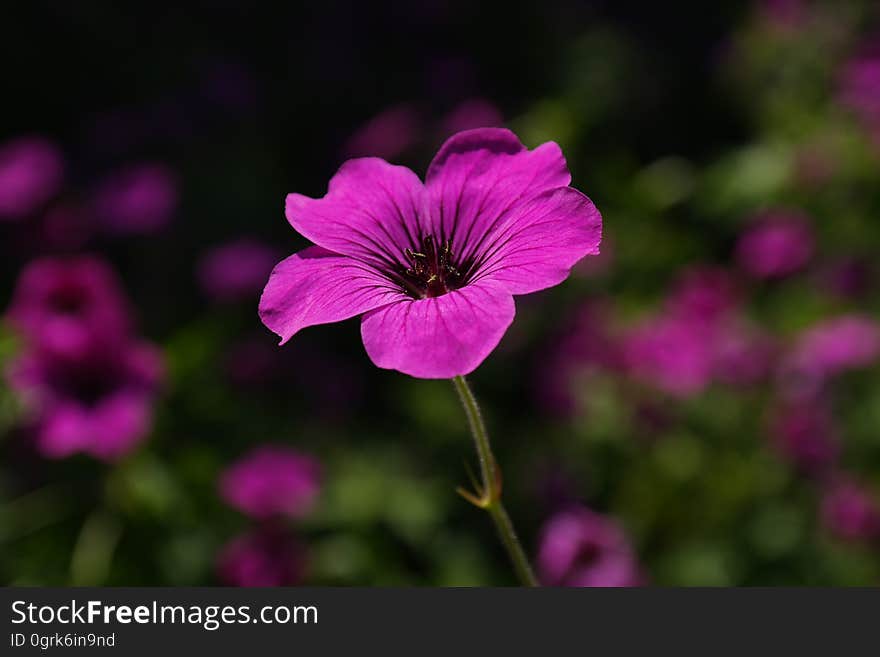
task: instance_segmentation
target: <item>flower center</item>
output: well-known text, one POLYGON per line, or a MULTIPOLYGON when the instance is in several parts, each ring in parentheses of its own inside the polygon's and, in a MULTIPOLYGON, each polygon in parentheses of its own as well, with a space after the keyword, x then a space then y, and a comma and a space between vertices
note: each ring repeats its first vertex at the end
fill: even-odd
POLYGON ((49 302, 50 306, 59 314, 72 315, 76 315, 83 311, 87 304, 87 294, 81 287, 74 285, 63 285, 50 292, 49 302))
POLYGON ((405 292, 416 299, 440 296, 460 287, 463 283, 462 276, 454 264, 454 257, 449 240, 439 246, 431 234, 422 238, 420 250, 405 249, 404 253, 409 266, 401 271, 405 292))
POLYGON ((75 400, 86 407, 91 408, 96 406, 111 393, 121 387, 123 383, 121 373, 110 367, 68 366, 53 374, 53 385, 65 396, 75 400))
POLYGON ((601 555, 601 550, 599 545, 591 542, 588 542, 579 547, 573 566, 577 568, 592 568, 601 555))

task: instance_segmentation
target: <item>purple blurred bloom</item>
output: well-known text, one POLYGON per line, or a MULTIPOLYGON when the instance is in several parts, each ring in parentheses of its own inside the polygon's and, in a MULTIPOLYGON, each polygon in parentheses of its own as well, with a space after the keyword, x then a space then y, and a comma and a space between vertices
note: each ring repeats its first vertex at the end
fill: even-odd
POLYGON ((780 366, 784 385, 798 394, 814 394, 826 379, 849 370, 871 365, 880 358, 880 323, 865 315, 851 314, 822 321, 803 332, 797 339, 793 347, 780 366))
POLYGON ((108 345, 74 361, 60 359, 38 350, 28 352, 13 362, 7 374, 10 386, 24 401, 34 428, 36 447, 41 454, 50 458, 64 458, 80 451, 106 461, 114 461, 128 454, 145 438, 151 427, 153 406, 163 371, 161 355, 155 347, 142 341, 108 345))
POLYGON ((464 101, 456 106, 442 121, 442 127, 444 135, 450 135, 467 130, 488 127, 501 127, 504 122, 503 117, 497 107, 486 99, 475 98, 464 101))
POLYGON ((688 267, 680 274, 670 290, 664 305, 667 315, 706 325, 718 323, 726 318, 738 306, 740 299, 738 287, 730 273, 721 268, 705 266, 688 267))
POLYGON ((823 322, 804 333, 798 343, 797 351, 803 360, 812 360, 814 366, 829 374, 835 374, 846 370, 869 365, 877 361, 880 351, 880 324, 872 318, 860 315, 846 315, 823 322))
POLYGON ((821 507, 821 517, 826 528, 834 535, 845 540, 872 540, 880 537, 880 505, 867 489, 852 480, 844 479, 832 483, 824 494, 821 507))
POLYGON ((166 165, 149 163, 137 165, 113 174, 101 183, 95 192, 92 207, 96 217, 109 232, 120 234, 139 234, 155 232, 168 224, 177 208, 178 200, 177 178, 166 165))
POLYGON ((635 379, 678 397, 689 397, 700 393, 713 381, 734 385, 752 384, 767 377, 775 360, 777 348, 774 341, 743 317, 740 307, 740 291, 729 271, 713 267, 699 266, 685 269, 673 284, 664 301, 661 312, 646 317, 636 324, 620 329, 606 305, 591 304, 583 309, 569 332, 559 339, 550 356, 545 355, 539 376, 542 400, 553 410, 565 413, 573 411, 572 385, 591 370, 623 371, 635 379))
POLYGON ((787 211, 768 211, 761 214, 754 219, 753 225, 742 234, 736 246, 736 259, 744 271, 757 278, 774 278, 787 276, 803 268, 812 257, 815 247, 813 233, 808 219, 803 214, 787 211))
POLYGON ((665 312, 647 318, 624 332, 622 336, 623 363, 628 372, 637 379, 654 386, 674 396, 687 397, 700 393, 710 382, 713 374, 712 345, 719 318, 730 310, 734 302, 734 289, 728 275, 720 270, 699 267, 685 270, 674 283, 664 303, 665 312))
POLYGON ((397 158, 412 147, 420 138, 422 130, 422 117, 412 104, 404 103, 388 108, 370 120, 348 139, 343 149, 344 158, 375 156, 388 160, 397 158))
POLYGON ((39 259, 29 264, 19 277, 7 315, 11 324, 21 331, 30 344, 54 357, 74 359, 83 357, 100 345, 117 341, 126 335, 130 324, 130 313, 119 282, 113 271, 103 261, 90 257, 78 257, 66 259, 39 259))
POLYGON ((713 364, 711 346, 712 328, 682 317, 661 317, 652 318, 629 330, 623 338, 624 361, 628 370, 635 378, 652 385, 674 396, 689 397, 699 393, 711 382, 713 371, 713 364))
POLYGON ((17 219, 30 214, 37 210, 58 192, 64 175, 64 164, 62 156, 54 144, 41 137, 20 137, 0 145, 0 221, 7 219, 17 219))
POLYGON ((585 508, 573 508, 556 514, 543 528, 536 563, 540 581, 549 586, 598 587, 629 587, 644 585, 644 580, 636 556, 624 532, 613 519, 598 514, 585 508))
POLYGON ((308 513, 313 507, 320 489, 321 473, 320 464, 312 457, 282 446, 265 445, 254 449, 227 469, 220 478, 220 494, 229 505, 250 516, 262 519, 278 516, 300 517, 308 513))
POLYGON ((840 451, 839 440, 827 402, 820 398, 805 399, 796 401, 780 403, 779 407, 773 410, 770 423, 771 434, 774 445, 782 457, 804 473, 813 476, 820 476, 828 472, 836 461, 840 451))
POLYGON ((515 316, 513 296, 535 292, 561 283, 579 259, 597 253, 601 235, 601 216, 588 198, 568 185, 571 179, 559 147, 551 141, 530 152, 506 129, 482 129, 460 133, 445 143, 430 166, 424 183, 411 171, 376 158, 355 159, 345 163, 331 181, 327 195, 319 200, 291 193, 286 202, 287 218, 295 229, 316 244, 282 261, 273 271, 259 304, 262 321, 286 342, 302 328, 363 315, 361 330, 365 348, 375 365, 423 378, 448 378, 473 371, 497 345, 515 316))
POLYGON ((841 72, 840 79, 839 99, 842 104, 850 109, 872 130, 880 129, 880 43, 873 43, 846 63, 841 72))
POLYGON ((745 385, 757 382, 769 374, 776 352, 775 343, 741 315, 739 290, 730 273, 722 269, 709 267, 695 267, 685 270, 672 287, 663 305, 664 313, 652 316, 624 332, 622 339, 624 365, 631 375, 674 396, 689 397, 700 393, 713 381, 734 385, 745 385))
POLYGON ((129 334, 131 326, 129 309, 116 276, 104 262, 90 257, 39 259, 26 267, 19 278, 8 313, 9 322, 24 334, 26 351, 12 362, 6 373, 10 386, 24 401, 34 430, 37 449, 45 456, 58 459, 81 451, 103 460, 115 460, 130 452, 149 432, 154 401, 163 372, 161 355, 153 345, 134 340, 129 334))
POLYGON ((252 239, 244 238, 212 248, 201 259, 198 270, 199 283, 206 294, 217 301, 226 302, 245 300, 254 297, 258 294, 281 254, 272 247, 252 239))
POLYGON ((230 541, 220 552, 217 562, 218 576, 223 583, 231 586, 258 587, 293 586, 301 583, 305 574, 306 564, 306 554, 304 548, 296 538, 282 528, 271 526, 262 526, 230 541))
POLYGON ((733 319, 729 322, 719 327, 713 340, 713 374, 715 379, 725 384, 736 386, 745 386, 755 384, 768 378, 774 368, 779 350, 776 341, 757 327, 741 320, 733 319))

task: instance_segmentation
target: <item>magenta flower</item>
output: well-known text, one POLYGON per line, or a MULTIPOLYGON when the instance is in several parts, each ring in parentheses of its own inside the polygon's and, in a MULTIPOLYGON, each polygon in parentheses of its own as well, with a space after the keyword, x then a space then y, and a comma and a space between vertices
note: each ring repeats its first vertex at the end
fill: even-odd
POLYGON ((269 445, 256 448, 226 470, 220 478, 220 494, 229 505, 250 516, 262 519, 278 516, 301 517, 312 509, 320 489, 321 471, 320 464, 313 458, 286 447, 269 445))
POLYGON ((40 351, 28 352, 12 363, 7 375, 10 386, 24 401, 34 430, 36 447, 41 454, 50 458, 64 458, 81 451, 103 461, 114 461, 130 453, 146 436, 151 428, 153 408, 163 369, 161 355, 152 345, 140 342, 107 345, 75 361, 61 359, 40 351))
POLYGON ((57 193, 62 182, 64 171, 64 162, 58 149, 49 141, 41 137, 19 137, 0 146, 0 221, 7 219, 18 219, 32 213, 37 210, 57 193))
POLYGON ((447 141, 431 163, 424 185, 411 170, 372 157, 347 161, 330 182, 327 195, 317 200, 294 193, 287 197, 286 214, 293 227, 316 244, 282 261, 273 271, 259 304, 262 321, 286 342, 302 328, 363 315, 361 333, 368 355, 377 366, 424 378, 447 378, 472 372, 496 346, 515 316, 513 296, 537 291, 563 282, 572 266, 586 255, 598 253, 602 217, 587 197, 569 186, 570 176, 559 147, 551 141, 530 152, 506 129, 482 129, 460 133, 447 141))
POLYGON ((651 317, 628 331, 623 338, 623 359, 629 373, 637 380, 655 387, 673 396, 685 398, 701 393, 711 382, 714 371, 712 344, 714 336, 714 327, 708 327, 683 317, 669 316, 651 317))
POLYGON ((138 234, 154 232, 164 227, 171 219, 176 209, 178 201, 178 189, 176 176, 164 164, 142 164, 118 172, 106 179, 97 189, 93 201, 93 211, 108 231, 120 234, 138 234))
POLYGON ((858 315, 848 315, 825 321, 806 332, 799 341, 798 350, 801 358, 805 360, 808 355, 814 362, 815 366, 827 373, 832 374, 855 368, 869 365, 877 361, 880 351, 880 324, 870 317, 858 315))
POLYGON ((786 276, 799 270, 805 266, 812 256, 815 248, 813 233, 808 219, 803 215, 795 212, 781 211, 769 211, 761 214, 739 239, 736 248, 736 258, 743 270, 756 278, 777 278, 786 276))
POLYGON ((774 342, 744 317, 740 307, 739 291, 730 273, 722 269, 707 267, 696 267, 685 270, 675 283, 663 303, 663 312, 649 316, 623 333, 622 340, 623 361, 626 369, 633 378, 677 397, 690 397, 700 393, 714 381, 732 385, 742 385, 754 383, 766 377, 775 359, 776 349, 774 342))
POLYGON ((585 508, 577 507, 558 513, 546 525, 542 531, 536 564, 541 582, 549 586, 596 587, 629 587, 642 585, 644 580, 637 558, 625 534, 615 521, 585 508))
POLYGON ((675 397, 687 398, 702 393, 713 381, 736 386, 749 385, 765 379, 770 372, 776 357, 776 345, 769 337, 735 315, 730 315, 727 322, 704 323, 682 316, 652 317, 625 333, 623 339, 623 357, 627 370, 635 379, 659 389, 675 397))
POLYGON ((281 528, 272 526, 264 526, 234 539, 223 548, 218 556, 217 567, 218 576, 223 583, 233 586, 255 587, 295 586, 301 583, 305 573, 306 561, 305 549, 291 534, 281 528))
POLYGON ((253 239, 244 238, 214 248, 205 255, 199 264, 198 277, 201 287, 211 298, 221 302, 229 302, 247 299, 258 294, 280 255, 274 248, 253 239))
POLYGON ((665 316, 673 316, 702 325, 709 325, 719 323, 726 319, 739 305, 740 297, 736 282, 728 271, 717 267, 705 266, 692 266, 682 271, 674 282, 664 303, 665 316))
POLYGON ((713 343, 713 372, 716 380, 729 385, 742 386, 754 384, 764 380, 770 376, 777 361, 778 347, 775 340, 755 326, 743 320, 733 317, 731 321, 718 327, 713 343))
POLYGON ((822 500, 821 513, 823 524, 834 535, 845 540, 872 540, 880 537, 880 505, 870 492, 855 481, 844 479, 833 483, 825 492, 822 500))
POLYGON ((776 449, 783 458, 805 474, 813 476, 825 475, 835 463, 840 453, 839 437, 831 413, 823 399, 817 398, 784 403, 774 410, 771 416, 770 425, 771 436, 776 449))
POLYGON ((75 359, 86 356, 98 346, 117 341, 126 335, 130 325, 130 313, 119 282, 113 271, 102 261, 89 257, 78 257, 66 259, 39 259, 29 264, 19 277, 7 315, 9 322, 22 332, 29 344, 53 357, 75 359))
POLYGON ((880 43, 873 43, 846 63, 841 72, 840 79, 839 99, 843 105, 851 109, 868 128, 876 131, 880 126, 880 43))
POLYGON ((342 151, 345 158, 369 156, 393 159, 410 149, 420 138, 422 130, 422 119, 416 108, 407 102, 388 108, 370 120, 349 138, 342 151))
POLYGON ((45 456, 58 459, 81 451, 103 460, 116 460, 129 452, 148 434, 156 394, 162 375, 162 358, 154 346, 131 338, 129 309, 118 281, 111 269, 102 261, 87 257, 64 259, 41 259, 29 264, 19 278, 8 314, 9 322, 23 334, 27 350, 13 362, 6 373, 10 386, 25 403, 37 448, 45 456))
POLYGON ((781 366, 781 373, 787 386, 802 394, 813 394, 827 378, 854 369, 871 365, 880 358, 880 323, 865 315, 851 314, 822 321, 802 333, 781 366))

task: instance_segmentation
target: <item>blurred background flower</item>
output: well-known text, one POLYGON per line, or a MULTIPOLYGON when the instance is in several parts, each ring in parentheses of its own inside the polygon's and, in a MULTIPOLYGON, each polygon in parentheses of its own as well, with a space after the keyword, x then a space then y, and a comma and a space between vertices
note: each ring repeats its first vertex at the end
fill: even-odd
POLYGON ((562 512, 552 518, 543 530, 537 561, 537 566, 542 584, 550 586, 617 587, 639 586, 642 581, 637 561, 626 536, 612 519, 603 517, 587 509, 579 508, 562 512))
POLYGON ((221 495, 229 505, 252 517, 259 518, 270 518, 276 516, 300 517, 312 509, 319 490, 320 466, 314 459, 290 449, 278 446, 263 446, 254 449, 239 461, 230 466, 222 475, 220 483, 221 495))
POLYGON ((8 363, 7 383, 25 405, 26 417, 37 451, 51 458, 61 458, 84 451, 101 460, 116 460, 130 452, 147 434, 151 426, 152 409, 163 370, 162 358, 157 348, 132 336, 128 304, 110 267, 103 261, 88 257, 71 259, 43 259, 32 262, 22 274, 7 318, 20 334, 25 348, 8 363))
POLYGON ((171 219, 177 204, 177 184, 174 176, 166 165, 151 163, 137 165, 115 172, 100 182, 94 192, 91 210, 98 222, 111 233, 134 234, 153 232, 163 228, 171 219))
POLYGON ((71 259, 41 259, 31 262, 22 272, 16 285, 11 304, 7 312, 7 319, 22 335, 30 347, 61 359, 78 360, 102 349, 106 345, 122 339, 128 334, 131 311, 121 289, 119 280, 105 261, 90 257, 79 257, 71 259))
POLYGON ((0 220, 11 220, 20 219, 36 211, 59 191, 62 181, 64 166, 61 154, 53 143, 43 137, 21 136, 12 139, 0 145, 0 220))
POLYGON ((770 211, 762 214, 753 220, 753 224, 740 238, 737 244, 737 260, 742 269, 757 278, 781 277, 795 272, 806 265, 812 255, 814 248, 812 232, 808 220, 799 214, 770 211))
POLYGON ((880 538, 880 505, 871 492, 852 480, 844 480, 833 483, 824 495, 821 508, 823 521, 828 530, 834 535, 844 540, 857 540, 871 541, 880 538))
POLYGON ((264 587, 293 586, 302 583, 304 571, 304 556, 301 545, 297 543, 294 537, 277 528, 264 527, 233 539, 223 549, 218 559, 218 576, 224 584, 234 586, 264 587))

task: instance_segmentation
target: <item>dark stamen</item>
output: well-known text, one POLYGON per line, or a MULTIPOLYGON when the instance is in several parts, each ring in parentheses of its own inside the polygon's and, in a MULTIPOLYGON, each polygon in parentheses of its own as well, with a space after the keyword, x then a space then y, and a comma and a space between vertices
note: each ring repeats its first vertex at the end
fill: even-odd
POLYGON ((401 275, 405 280, 404 291, 411 296, 417 298, 438 297, 461 286, 462 278, 455 264, 455 258, 449 241, 444 242, 438 250, 436 241, 431 234, 422 238, 419 252, 408 248, 403 251, 409 267, 402 267, 401 275))

